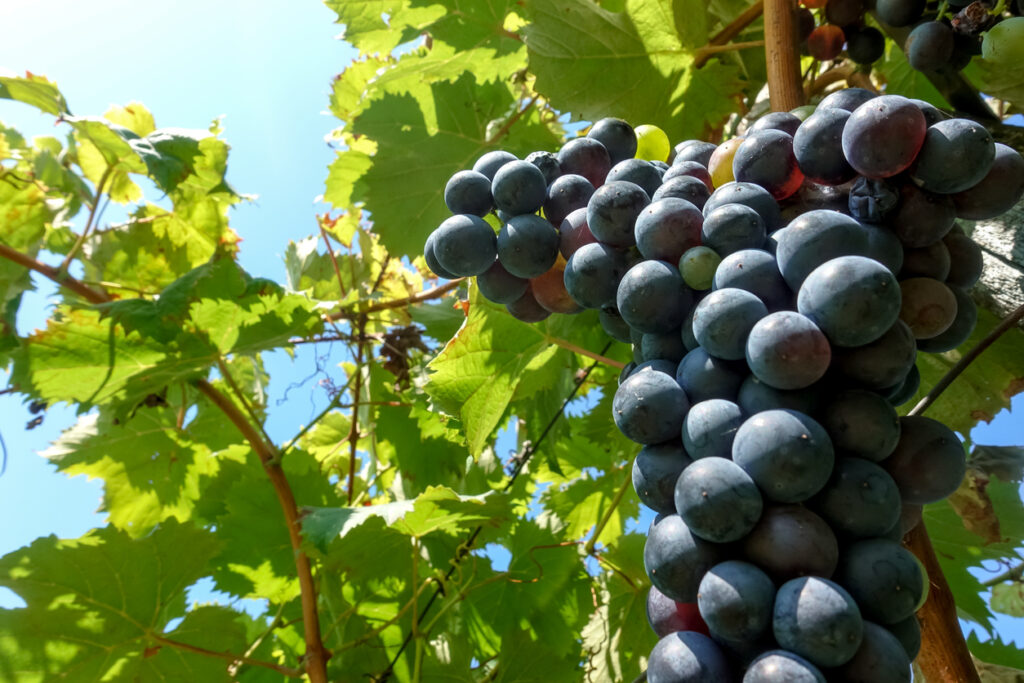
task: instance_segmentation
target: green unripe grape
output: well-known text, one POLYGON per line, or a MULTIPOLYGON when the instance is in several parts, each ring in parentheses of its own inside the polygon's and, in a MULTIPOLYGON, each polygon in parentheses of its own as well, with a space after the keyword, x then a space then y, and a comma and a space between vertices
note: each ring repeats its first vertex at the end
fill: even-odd
POLYGON ((1024 17, 1014 17, 1003 20, 985 33, 982 43, 982 56, 985 60, 1003 67, 1008 67, 1012 65, 1019 65, 1024 58, 1024 17))
POLYGON ((679 269, 684 281, 688 286, 697 291, 707 290, 711 288, 715 272, 722 259, 713 249, 705 246, 697 246, 689 249, 680 257, 679 269))
POLYGON ((671 146, 667 135, 662 129, 650 124, 644 124, 634 128, 638 143, 635 158, 651 161, 667 161, 671 150, 671 146))

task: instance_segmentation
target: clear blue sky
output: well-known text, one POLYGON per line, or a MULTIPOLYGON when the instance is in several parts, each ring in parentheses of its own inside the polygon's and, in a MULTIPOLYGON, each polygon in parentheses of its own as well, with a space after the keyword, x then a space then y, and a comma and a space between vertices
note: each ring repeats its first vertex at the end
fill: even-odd
MULTIPOLYGON (((0 69, 43 74, 58 82, 75 114, 100 114, 111 105, 139 101, 152 110, 158 125, 205 129, 214 117, 224 115, 224 137, 232 146, 228 178, 239 191, 260 195, 256 203, 235 208, 231 224, 242 237, 241 262, 252 273, 283 281, 281 256, 288 241, 303 238, 315 230, 313 214, 326 208, 314 206, 333 155, 323 138, 337 123, 324 113, 332 79, 356 53, 339 39, 333 13, 317 1, 284 4, 237 1, 156 3, 121 0, 86 3, 76 0, 39 0, 0 3, 0 24, 6 28, 0 47, 0 69)), ((0 430, 8 449, 7 469, 0 483, 0 556, 48 533, 74 538, 104 521, 96 512, 101 494, 99 483, 59 475, 38 455, 75 418, 68 409, 50 409, 42 426, 29 432, 22 428, 31 417, 18 398, 0 395, 0 430)), ((270 359, 272 419, 268 429, 275 438, 287 438, 312 416, 324 397, 312 381, 291 392, 288 403, 277 405, 287 385, 312 375, 316 362, 309 349, 301 349, 294 362, 281 353, 270 359)), ((1015 399, 1016 420, 1005 413, 973 434, 975 442, 1010 445, 1024 444, 1024 400, 1015 399)), ((30 135, 52 134, 52 120, 23 105, 1 101, 0 120, 30 135)), ((18 320, 22 330, 42 325, 46 297, 28 301, 22 310, 38 312, 18 320)), ((1020 620, 1005 619, 999 624, 1010 633, 1020 633, 1020 620)), ((0 588, 0 607, 15 604, 0 588)), ((7 382, 0 372, 0 388, 7 382)))

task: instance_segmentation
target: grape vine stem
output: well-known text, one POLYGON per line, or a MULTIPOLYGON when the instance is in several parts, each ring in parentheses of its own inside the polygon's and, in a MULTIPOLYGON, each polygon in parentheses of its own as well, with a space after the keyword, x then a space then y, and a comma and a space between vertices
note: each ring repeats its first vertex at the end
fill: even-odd
POLYGON ((630 488, 632 483, 632 476, 631 471, 627 468, 626 476, 622 485, 611 502, 608 508, 595 526, 592 536, 586 543, 583 548, 588 555, 594 555, 595 547, 599 537, 604 530, 624 496, 630 488))
POLYGON ((95 196, 93 204, 90 208, 87 220, 82 232, 78 237, 59 267, 58 272, 62 273, 66 272, 72 260, 77 252, 82 246, 87 238, 93 226, 105 187, 114 170, 115 166, 107 166, 97 182, 95 196))
POLYGON ((360 302, 354 305, 355 310, 344 310, 325 315, 324 319, 329 322, 346 319, 354 319, 366 314, 403 307, 442 297, 449 292, 459 287, 466 278, 458 278, 411 296, 387 301, 373 303, 359 310, 360 302))
POLYGON ((907 415, 913 416, 920 415, 927 410, 964 370, 1008 330, 1016 326, 1024 317, 1024 304, 1011 313, 983 339, 967 353, 944 375, 907 415))
POLYGON ((709 40, 707 46, 697 49, 694 61, 694 68, 699 69, 707 62, 714 53, 706 50, 707 48, 724 45, 732 40, 737 36, 748 26, 763 14, 764 8, 764 0, 758 0, 709 40))
POLYGON ((620 369, 624 368, 625 364, 621 362, 607 357, 601 354, 590 351, 568 341, 560 338, 545 335, 545 341, 603 364, 620 369))
POLYGON ((316 590, 309 558, 301 548, 300 520, 294 495, 283 469, 277 462, 275 450, 261 435, 232 401, 206 380, 194 380, 195 387, 225 414, 244 437, 259 458, 273 486, 283 512, 293 552, 300 589, 306 650, 305 672, 312 683, 327 683, 326 663, 330 656, 322 642, 318 615, 316 590))
POLYGON ((111 302, 112 298, 106 292, 94 289, 58 269, 40 262, 15 249, 0 243, 0 257, 4 258, 30 270, 37 272, 63 287, 73 292, 88 302, 95 304, 111 302))
POLYGON ((215 651, 167 638, 151 632, 147 634, 149 639, 163 646, 170 647, 197 654, 225 660, 235 664, 239 663, 269 669, 292 678, 299 678, 303 677, 303 672, 297 669, 232 653, 215 651))

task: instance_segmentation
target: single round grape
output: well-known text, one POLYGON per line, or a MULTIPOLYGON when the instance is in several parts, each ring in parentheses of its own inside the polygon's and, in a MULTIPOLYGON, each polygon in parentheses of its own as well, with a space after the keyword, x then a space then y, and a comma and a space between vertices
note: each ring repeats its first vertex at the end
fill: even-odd
POLYGON ((565 286, 570 296, 580 305, 586 308, 598 308, 614 305, 619 282, 626 271, 626 257, 619 249, 595 242, 580 246, 567 261, 564 272, 565 286))
POLYGON ((815 499, 813 507, 835 530, 851 536, 865 538, 883 534, 899 522, 901 510, 901 500, 899 490, 894 480, 885 470, 870 461, 859 458, 847 457, 839 459, 829 481, 815 499))
POLYGON ((680 603, 664 595, 656 587, 652 586, 649 590, 646 606, 646 613, 648 621, 652 629, 659 638, 678 631, 695 631, 709 636, 707 627, 699 613, 699 609, 696 603, 680 603))
POLYGON ((701 581, 698 594, 698 606, 704 620, 713 636, 729 641, 745 641, 757 639, 767 632, 772 622, 772 611, 775 595, 775 587, 771 579, 761 570, 748 562, 729 560, 711 568, 701 581))
POLYGON ((766 229, 763 220, 755 210, 742 204, 725 204, 705 215, 701 231, 701 240, 703 245, 714 250, 723 257, 740 250, 761 248, 766 238, 766 229))
POLYGON ((595 139, 602 143, 607 150, 611 161, 613 165, 623 160, 634 158, 637 148, 637 136, 631 125, 622 119, 611 117, 606 117, 595 122, 587 134, 587 137, 595 139))
POLYGON ((902 307, 899 314, 900 319, 909 326, 916 339, 926 339, 934 337, 943 332, 951 326, 956 317, 957 305, 956 297, 944 283, 931 278, 918 277, 900 281, 900 288, 902 295, 902 307))
POLYGON ((739 405, 728 400, 715 398, 694 403, 683 422, 682 433, 683 444, 691 458, 696 459, 711 457, 730 458, 734 436, 745 419, 739 405))
POLYGON ((798 311, 814 322, 825 334, 833 345, 848 347, 865 345, 881 337, 901 315, 900 287, 894 275, 878 261, 860 256, 843 256, 826 262, 810 273, 801 285, 798 295, 798 311))
POLYGON ((748 206, 758 212, 765 224, 766 231, 774 231, 783 224, 778 203, 767 190, 754 183, 740 182, 730 182, 723 185, 716 183, 716 188, 703 207, 703 212, 706 217, 713 211, 724 204, 742 204, 748 206))
POLYGON ((678 144, 675 149, 675 157, 672 164, 681 163, 687 161, 694 161, 699 163, 708 168, 709 161, 717 146, 713 143, 697 140, 691 140, 678 144))
POLYGON ((786 308, 791 308, 793 303, 793 294, 780 273, 776 259, 770 253, 757 249, 747 249, 732 253, 725 257, 715 270, 713 286, 715 289, 736 288, 745 290, 757 295, 771 312, 786 308))
POLYGON ((477 277, 476 281, 482 295, 491 302, 502 304, 511 304, 523 296, 530 284, 529 280, 513 275, 506 270, 499 260, 495 260, 491 267, 477 277))
POLYGON ((712 399, 724 399, 733 402, 737 397, 738 391, 747 374, 743 364, 725 360, 711 356, 703 349, 697 346, 688 352, 678 366, 675 378, 694 404, 712 399))
POLYGON ((662 183, 666 182, 676 177, 693 177, 701 181, 707 188, 709 192, 713 190, 713 184, 709 173, 706 167, 699 163, 694 161, 681 161, 673 164, 665 173, 662 178, 662 183))
POLYGON ((844 29, 847 41, 847 52, 851 60, 861 65, 870 65, 882 57, 885 49, 885 37, 882 32, 870 26, 850 27, 844 29))
POLYGON ((824 11, 825 17, 828 22, 842 27, 846 27, 860 22, 866 10, 866 8, 864 0, 828 0, 825 6, 824 11))
MULTIPOLYGON (((664 360, 678 364, 687 353, 679 333, 675 332, 661 334, 644 333, 641 342, 641 352, 646 360, 664 360)), ((674 374, 676 368, 673 368, 670 374, 674 374)))
POLYGON ((525 160, 535 165, 541 171, 545 178, 546 183, 549 185, 562 175, 562 171, 556 154, 544 151, 535 151, 526 156, 525 160))
POLYGON ((585 177, 595 189, 602 185, 611 167, 611 160, 607 149, 598 140, 587 137, 578 137, 567 142, 558 152, 558 161, 564 173, 577 174, 585 177))
POLYGON ((530 279, 530 287, 538 303, 544 308, 552 313, 571 314, 578 313, 584 309, 571 296, 566 288, 564 278, 565 262, 557 262, 553 267, 541 275, 530 279))
POLYGON ((636 219, 634 233, 637 247, 644 259, 654 259, 677 263, 684 253, 689 249, 700 244, 703 215, 697 207, 684 199, 666 198, 651 203, 642 209, 636 219))
POLYGON ((699 633, 688 631, 667 634, 655 646, 648 659, 647 678, 648 683, 702 683, 708 681, 725 681, 731 678, 731 668, 725 656, 715 642, 699 633))
POLYGON ((882 464, 899 486, 903 502, 913 504, 924 504, 936 502, 949 496, 961 484, 966 468, 964 451, 961 441, 954 432, 940 422, 923 416, 901 417, 901 437, 896 449, 882 464))
POLYGON ((522 214, 512 218, 502 226, 497 235, 497 254, 503 266, 512 274, 524 278, 533 278, 547 272, 555 263, 559 255, 559 234, 548 221, 534 214, 522 214))
POLYGON ((746 358, 752 372, 763 382, 777 389, 800 389, 811 385, 823 376, 828 368, 831 358, 831 349, 826 337, 812 321, 799 313, 788 311, 781 311, 767 315, 758 321, 751 330, 746 344, 746 358))
POLYGON ((460 214, 446 219, 434 232, 431 238, 434 256, 439 264, 444 270, 457 276, 469 276, 478 275, 490 268, 497 254, 494 230, 480 216, 460 214))
POLYGON ((819 416, 835 447, 843 455, 854 456, 877 462, 881 461, 891 454, 899 441, 900 431, 899 417, 894 408, 880 394, 862 390, 852 389, 832 394, 819 416))
POLYGON ((924 588, 924 580, 916 558, 897 541, 873 538, 858 541, 847 547, 842 555, 837 574, 838 580, 853 596, 865 617, 883 624, 897 622, 913 615, 924 588))
POLYGON ((909 34, 904 45, 904 49, 908 61, 913 68, 919 71, 935 71, 946 65, 952 56, 954 47, 954 37, 952 29, 947 25, 938 21, 926 21, 917 25, 909 34))
POLYGON ((495 174, 491 184, 491 191, 496 207, 512 215, 528 214, 539 210, 545 201, 547 186, 543 173, 532 163, 520 160, 514 160, 502 165, 495 174))
POLYGON ((946 280, 951 267, 950 251, 943 240, 938 240, 930 245, 923 247, 907 249, 904 252, 904 260, 899 275, 900 279, 907 279, 913 277, 927 277, 942 281, 946 280))
POLYGON ((494 176, 499 169, 507 163, 516 160, 516 156, 506 151, 500 150, 495 150, 486 153, 477 160, 472 167, 472 171, 480 173, 486 177, 489 181, 493 181, 494 176))
POLYGON ((677 267, 662 261, 642 261, 628 270, 623 276, 617 289, 616 306, 624 320, 634 329, 647 333, 666 333, 679 329, 692 305, 692 294, 683 281, 677 267))
POLYGON ((747 535, 760 519, 763 506, 762 498, 757 486, 748 474, 738 465, 729 459, 718 457, 709 457, 696 460, 684 469, 677 480, 674 493, 675 510, 687 525, 693 534, 705 540, 717 543, 727 543, 738 540, 747 535))
POLYGON ((716 270, 722 259, 715 250, 705 246, 696 246, 687 250, 679 260, 679 269, 685 283, 694 290, 709 290, 712 286, 716 270))
POLYGON ((740 145, 733 158, 733 175, 736 181, 755 183, 767 189, 777 201, 789 197, 799 188, 803 181, 803 176, 793 152, 793 138, 788 134, 779 130, 768 129, 748 132, 746 139, 740 145))
POLYGON ((632 482, 636 493, 642 503, 656 512, 671 514, 676 512, 674 497, 676 483, 681 473, 692 461, 678 441, 670 441, 663 443, 644 446, 635 459, 632 470, 632 482))
POLYGON ((749 374, 743 381, 739 388, 738 394, 735 400, 745 415, 753 415, 762 411, 777 409, 789 409, 805 413, 813 413, 820 404, 822 392, 817 384, 797 390, 783 390, 772 387, 759 380, 755 375, 749 374))
POLYGON ((931 338, 919 340, 918 349, 923 352, 930 353, 940 353, 952 350, 966 342, 974 330, 978 318, 977 308, 967 291, 959 287, 948 287, 955 297, 957 304, 956 315, 951 325, 943 332, 931 338))
POLYGON ((884 627, 865 620, 862 642, 854 656, 835 672, 835 680, 844 683, 911 683, 911 661, 900 641, 884 627))
POLYGON ((622 247, 633 246, 636 242, 634 230, 636 220, 640 213, 650 202, 648 195, 639 185, 625 181, 611 181, 599 187, 592 196, 587 206, 587 224, 592 234, 600 241, 613 246, 622 247))
POLYGON ((618 311, 613 305, 601 307, 599 311, 599 320, 603 330, 612 338, 618 341, 626 343, 630 343, 630 329, 628 325, 622 318, 618 311))
POLYGON ((479 172, 462 170, 456 173, 451 177, 445 187, 444 194, 444 201, 449 210, 454 214, 470 214, 483 216, 490 212, 493 205, 493 200, 491 196, 491 180, 479 172))
POLYGON ((643 124, 636 127, 635 131, 637 142, 635 157, 639 159, 666 161, 672 149, 667 134, 657 126, 650 124, 643 124))
POLYGON ((813 30, 807 39, 807 48, 810 55, 820 61, 829 61, 837 58, 842 50, 846 39, 842 28, 833 24, 823 24, 813 30))
POLYGON ((871 99, 854 110, 843 129, 842 146, 848 162, 858 173, 869 178, 887 178, 900 173, 911 165, 923 143, 927 127, 922 111, 907 98, 894 95, 885 95, 871 99))
POLYGON ((688 201, 698 208, 702 210, 711 193, 707 185, 696 177, 684 175, 679 175, 665 180, 651 198, 652 201, 658 201, 665 198, 678 198, 688 201))
POLYGON ((826 683, 826 679, 818 669, 808 661, 801 657, 785 650, 770 650, 762 654, 752 661, 745 673, 742 683, 826 683))
POLYGON ((774 607, 773 630, 779 645, 806 658, 816 665, 830 667, 842 665, 852 658, 860 646, 863 634, 863 621, 857 605, 847 591, 837 584, 819 577, 801 577, 787 582, 779 588, 774 607))
POLYGON ((738 360, 744 358, 745 353, 746 339, 750 331, 757 322, 768 314, 767 309, 757 296, 743 290, 730 288, 712 291, 698 303, 693 318, 693 331, 698 342, 710 355, 728 360, 738 360))
POLYGON ((817 183, 832 185, 842 184, 852 179, 857 174, 846 160, 842 150, 842 131, 850 115, 849 111, 836 107, 824 108, 820 108, 802 123, 794 135, 793 144, 793 152, 803 174, 809 179, 817 183))
POLYGON ((780 271, 791 289, 798 290, 806 277, 819 266, 832 259, 855 254, 862 255, 868 250, 867 233, 857 221, 849 216, 830 210, 814 210, 803 214, 791 222, 779 237, 776 255, 780 271))
POLYGON ((649 528, 644 549, 644 566, 652 584, 668 597, 679 602, 695 602, 700 581, 706 571, 723 559, 725 552, 723 546, 705 541, 695 536, 677 514, 657 516, 649 528))
POLYGON ((906 182, 899 188, 898 203, 893 211, 888 214, 885 220, 905 247, 914 248, 927 246, 943 238, 953 226, 956 218, 956 209, 951 197, 930 192, 919 188, 911 182, 906 182))
POLYGON ((605 182, 620 181, 632 182, 640 186, 650 196, 658 189, 662 181, 663 172, 652 163, 642 159, 633 158, 621 161, 613 166, 606 178, 605 182))
MULTIPOLYGON (((957 217, 970 220, 983 220, 998 217, 1014 206, 1024 194, 1024 159, 1016 150, 1001 143, 995 143, 995 154, 990 169, 984 177, 974 185, 957 193, 952 196, 957 217)), ((1004 21, 997 25, 993 31, 1008 22, 1004 21)))
POLYGON ((642 444, 656 444, 678 438, 680 433, 683 420, 689 408, 689 402, 683 390, 671 376, 658 372, 636 372, 617 388, 613 401, 613 416, 616 425, 627 438, 642 444))
POLYGON ((995 155, 995 145, 991 135, 983 125, 967 119, 957 118, 938 122, 927 129, 924 142, 909 172, 912 179, 921 187, 929 191, 944 194, 950 194, 967 190, 982 180, 991 169, 995 155))
POLYGON ((550 316, 551 312, 541 306, 538 302, 531 290, 528 287, 526 291, 518 300, 506 305, 506 310, 515 318, 523 322, 532 323, 540 322, 550 316))
POLYGON ((819 516, 801 505, 766 505, 763 511, 761 519, 742 543, 743 556, 760 567, 779 584, 799 576, 812 575, 826 577, 832 576, 838 562, 839 552, 837 539, 828 524, 819 516))
POLYGON ((543 207, 545 217, 556 227, 561 226, 566 217, 573 211, 586 208, 589 200, 594 192, 594 188, 587 179, 582 176, 574 174, 565 174, 553 181, 547 188, 547 192, 543 207))
POLYGON ((713 184, 717 188, 735 180, 733 169, 733 160, 744 138, 733 138, 720 144, 711 156, 708 162, 707 167, 712 179, 713 184))

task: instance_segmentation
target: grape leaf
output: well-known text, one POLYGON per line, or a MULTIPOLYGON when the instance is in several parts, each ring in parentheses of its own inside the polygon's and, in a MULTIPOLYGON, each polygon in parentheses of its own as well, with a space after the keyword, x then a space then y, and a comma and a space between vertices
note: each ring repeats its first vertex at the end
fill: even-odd
MULTIPOLYGON (((210 532, 169 520, 145 538, 133 539, 111 526, 95 530, 76 540, 59 540, 52 536, 36 540, 31 545, 0 558, 0 584, 11 589, 28 604, 24 609, 0 610, 0 674, 5 680, 38 681, 60 677, 80 681, 154 679, 169 662, 163 659, 150 661, 146 656, 149 634, 162 635, 169 620, 185 615, 185 588, 204 575, 209 561, 221 544, 210 532)), ((190 663, 202 672, 210 670, 199 655, 178 651, 169 663, 171 667, 160 679, 190 663)), ((223 637, 210 634, 219 644, 223 637)))
POLYGON ((1016 582, 1000 584, 992 588, 991 606, 993 611, 1015 617, 1024 617, 1024 583, 1016 582))
MULTIPOLYGON (((977 657, 985 662, 1018 670, 1024 669, 1024 651, 1016 643, 1005 641, 1002 636, 996 636, 983 642, 974 632, 968 636, 967 641, 970 651, 977 657)), ((1019 680, 1020 673, 1013 672, 1016 678, 1003 678, 998 680, 1007 681, 1019 680)), ((987 683, 992 680, 991 676, 982 679, 987 683)))
POLYGON ((509 516, 507 497, 497 493, 490 493, 478 496, 464 496, 444 487, 429 486, 416 499, 358 507, 307 509, 303 517, 303 532, 308 540, 325 551, 334 538, 345 535, 371 518, 380 516, 390 528, 403 534, 418 538, 437 532, 457 534, 471 530, 481 524, 496 524, 509 516))
MULTIPOLYGON (((989 422, 1002 410, 1009 407, 1011 397, 1024 388, 1024 357, 1019 350, 1024 342, 1024 332, 1012 328, 976 359, 928 409, 928 416, 938 420, 963 435, 968 435, 973 426, 982 420, 989 422)), ((913 407, 960 359, 962 355, 979 343, 1001 321, 986 309, 979 309, 977 326, 968 340, 955 350, 941 354, 918 354, 917 364, 921 374, 921 388, 913 398, 901 407, 902 414, 913 407)))
POLYGON ((46 113, 55 115, 70 114, 66 101, 55 84, 43 76, 38 76, 27 72, 25 77, 0 77, 0 98, 20 101, 35 107, 46 113))
MULTIPOLYGON (((609 511, 622 487, 631 485, 630 467, 622 467, 596 476, 586 472, 566 486, 548 488, 540 498, 546 512, 552 514, 565 525, 564 534, 571 539, 588 539, 592 535, 591 530, 609 511)), ((619 538, 623 533, 626 520, 638 514, 638 498, 629 490, 611 511, 606 525, 596 540, 607 544, 619 538)))
POLYGON ((732 98, 744 89, 736 67, 713 60, 699 70, 693 67, 693 54, 676 33, 672 0, 628 0, 622 12, 609 11, 588 0, 532 0, 528 5, 529 25, 523 29, 528 50, 530 70, 536 75, 536 90, 549 98, 553 107, 593 120, 615 115, 636 125, 647 123, 661 127, 673 141, 695 138, 722 124, 734 107, 732 98))

